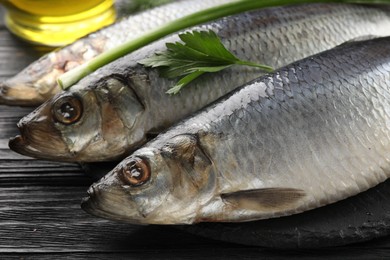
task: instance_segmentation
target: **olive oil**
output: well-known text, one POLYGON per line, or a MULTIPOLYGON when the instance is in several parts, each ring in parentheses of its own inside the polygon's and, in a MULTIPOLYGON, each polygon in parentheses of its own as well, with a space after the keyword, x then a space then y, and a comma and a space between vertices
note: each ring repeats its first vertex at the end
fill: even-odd
POLYGON ((59 46, 67 44, 83 36, 115 21, 115 10, 113 4, 113 0, 91 0, 87 1, 83 0, 9 0, 7 1, 0 1, 7 9, 5 20, 6 25, 11 32, 25 40, 38 44, 50 46, 59 46))

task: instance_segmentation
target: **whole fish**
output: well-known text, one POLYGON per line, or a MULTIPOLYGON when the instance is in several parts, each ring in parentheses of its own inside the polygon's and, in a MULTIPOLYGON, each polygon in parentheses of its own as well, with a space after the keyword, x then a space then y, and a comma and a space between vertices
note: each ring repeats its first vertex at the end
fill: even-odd
POLYGON ((61 90, 56 81, 59 76, 66 72, 104 52, 128 41, 137 38, 146 32, 163 24, 192 13, 221 4, 234 1, 232 0, 176 0, 175 2, 151 9, 129 17, 89 35, 65 47, 53 51, 34 62, 12 78, 0 84, 0 104, 28 106, 33 106, 41 104, 61 90))
POLYGON ((350 43, 294 63, 250 83, 165 132, 123 161, 112 171, 90 188, 88 197, 81 206, 88 212, 101 217, 141 224, 189 224, 199 222, 236 222, 278 217, 302 212, 347 198, 370 188, 386 180, 390 175, 390 38, 380 38, 372 40, 350 43))
MULTIPOLYGON (((181 119, 198 110, 242 84, 261 75, 261 70, 245 67, 236 67, 211 75, 206 75, 194 82, 178 95, 170 96, 165 93, 176 81, 159 77, 157 70, 143 67, 138 61, 166 49, 165 43, 179 41, 178 35, 173 35, 126 56, 100 69, 82 80, 67 91, 59 94, 19 122, 21 134, 9 142, 11 149, 29 156, 53 160, 88 162, 110 160, 122 158, 164 129, 181 119)), ((193 29, 199 30, 212 29, 219 36, 226 47, 241 59, 266 64, 277 68, 307 56, 333 47, 347 40, 367 34, 384 35, 390 34, 390 12, 382 8, 348 5, 315 4, 264 9, 245 13, 225 18, 193 29)))

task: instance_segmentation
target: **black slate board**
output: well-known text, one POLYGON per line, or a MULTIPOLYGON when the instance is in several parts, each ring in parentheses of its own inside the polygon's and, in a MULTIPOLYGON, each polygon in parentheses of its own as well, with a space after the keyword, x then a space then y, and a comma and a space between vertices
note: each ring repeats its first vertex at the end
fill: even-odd
POLYGON ((280 218, 244 223, 233 223, 229 224, 223 223, 208 223, 200 224, 183 228, 183 229, 199 235, 220 240, 250 245, 257 245, 275 248, 314 248, 345 245, 369 240, 390 234, 390 179, 378 186, 358 195, 331 205, 320 208, 296 215, 280 218))

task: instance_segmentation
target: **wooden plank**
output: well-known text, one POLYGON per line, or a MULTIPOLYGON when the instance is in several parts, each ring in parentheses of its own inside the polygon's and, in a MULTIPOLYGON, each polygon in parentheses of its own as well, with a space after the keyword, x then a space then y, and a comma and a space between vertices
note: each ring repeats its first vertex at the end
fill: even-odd
MULTIPOLYGON (((11 257, 7 256, 7 259, 16 259, 20 260, 21 258, 30 259, 89 259, 93 258, 98 260, 103 259, 171 259, 187 260, 192 259, 211 259, 215 260, 238 259, 250 260, 251 259, 343 259, 356 259, 366 251, 357 249, 355 252, 350 251, 344 252, 343 251, 331 252, 331 253, 322 251, 305 253, 293 251, 278 252, 261 249, 249 248, 244 252, 242 248, 216 248, 212 250, 208 248, 201 247, 198 249, 187 248, 166 250, 167 249, 155 249, 145 250, 141 249, 128 252, 117 252, 112 254, 102 253, 98 253, 94 254, 88 253, 52 254, 23 254, 11 257), (201 254, 200 251, 207 251, 207 255, 206 253, 201 254)), ((373 253, 371 259, 388 259, 389 255, 383 250, 379 250, 373 253)))
MULTIPOLYGON (((32 110, 27 108, 0 106, 0 259, 83 259, 88 258, 101 259, 114 258, 193 259, 203 258, 218 259, 235 259, 284 258, 293 259, 298 258, 345 259, 390 258, 390 237, 375 240, 371 242, 341 247, 316 250, 301 250, 279 251, 220 242, 193 235, 169 226, 136 226, 99 219, 89 215, 80 209, 80 201, 92 181, 77 164, 52 162, 32 159, 15 153, 8 149, 8 138, 18 133, 16 124, 21 117, 32 110)), ((6 30, 2 21, 3 14, 0 7, 0 81, 13 75, 43 54, 42 50, 17 39, 6 30)))
POLYGON ((13 37, 9 32, 4 29, 2 31, 0 28, 0 60, 4 62, 0 62, 0 82, 14 75, 29 64, 37 59, 45 53, 41 48, 33 47, 24 42, 13 37))

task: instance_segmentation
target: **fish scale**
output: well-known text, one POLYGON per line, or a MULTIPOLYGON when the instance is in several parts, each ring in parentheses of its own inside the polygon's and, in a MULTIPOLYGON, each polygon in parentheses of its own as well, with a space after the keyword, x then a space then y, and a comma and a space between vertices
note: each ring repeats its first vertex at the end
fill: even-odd
MULTIPOLYGON (((338 201, 368 189, 387 179, 390 175, 390 127, 390 115, 378 112, 390 107, 390 68, 390 38, 381 38, 373 40, 349 43, 334 49, 292 64, 274 73, 264 76, 245 86, 167 131, 136 152, 94 186, 98 195, 90 192, 90 204, 86 201, 83 206, 87 211, 100 216, 132 222, 168 224, 189 223, 200 221, 244 221, 282 216, 297 213, 338 201), (153 167, 152 177, 162 175, 167 177, 174 174, 173 164, 184 164, 184 158, 173 159, 163 155, 163 151, 179 149, 183 142, 175 143, 176 137, 194 135, 198 137, 197 145, 212 163, 211 175, 216 175, 216 182, 211 181, 212 185, 203 190, 201 186, 193 199, 198 205, 181 204, 186 214, 180 217, 177 211, 172 213, 168 202, 154 212, 152 217, 144 216, 139 219, 133 219, 107 207, 102 201, 114 190, 116 195, 123 185, 117 178, 128 159, 143 158, 153 167), (257 210, 243 208, 227 210, 221 197, 241 191, 286 188, 304 191, 305 195, 295 205, 268 210, 261 208, 257 210), (316 76, 312 78, 312 67, 316 67, 316 76), (384 137, 385 142, 379 141, 378 136, 384 137), (156 213, 163 217, 154 220, 156 213), (167 162, 168 168, 163 164, 161 160, 167 162), (99 213, 101 209, 106 210, 104 214, 99 213), (293 82, 285 79, 296 78, 293 82), (361 81, 362 77, 371 81, 361 81)), ((132 199, 142 192, 139 187, 134 195, 130 187, 122 197, 132 199)), ((205 173, 195 163, 191 169, 199 176, 205 173)), ((179 173, 186 175, 186 170, 179 173)), ((176 201, 174 208, 179 207, 176 201)))
POLYGON ((132 16, 111 26, 92 35, 89 37, 104 37, 106 40, 104 48, 104 51, 106 51, 137 37, 152 29, 162 25, 167 22, 169 22, 195 12, 196 11, 231 2, 234 0, 208 0, 204 1, 188 0, 177 0, 172 3, 161 6, 132 16), (123 33, 128 32, 130 33, 123 33))
MULTIPOLYGON (((284 22, 287 21, 296 21, 302 14, 302 9, 295 7, 285 10, 277 8, 272 12, 266 13, 262 16, 258 15, 249 15, 245 19, 241 16, 220 25, 223 29, 218 28, 218 34, 220 35, 225 46, 235 54, 242 59, 253 60, 266 63, 277 68, 295 60, 302 53, 313 54, 312 50, 319 48, 317 44, 332 45, 336 45, 352 37, 351 35, 356 34, 355 28, 351 29, 350 22, 359 24, 365 18, 370 21, 365 8, 360 9, 355 13, 350 11, 350 6, 338 6, 337 10, 329 7, 328 5, 307 6, 304 12, 309 13, 320 10, 326 13, 317 17, 318 13, 314 16, 309 18, 305 17, 305 23, 297 25, 284 22), (328 26, 334 35, 338 35, 337 39, 333 38, 330 42, 326 42, 324 37, 328 38, 329 33, 322 33, 307 41, 294 38, 291 42, 282 35, 286 35, 285 31, 289 31, 289 35, 293 37, 297 33, 290 33, 302 30, 305 31, 305 26, 319 28, 323 31, 325 29, 319 26, 324 24, 328 26), (273 28, 266 30, 266 34, 259 33, 253 34, 254 29, 248 28, 248 24, 256 28, 257 23, 250 23, 244 20, 248 20, 261 19, 266 20, 274 16, 274 22, 266 25, 273 28), (254 44, 250 44, 244 48, 248 38, 246 34, 236 29, 245 27, 251 33, 253 41, 258 43, 258 47, 254 44), (276 40, 284 42, 289 47, 285 48, 279 48, 280 44, 276 40), (299 46, 300 50, 295 53, 290 52, 299 47, 295 46, 299 46), (312 18, 321 21, 313 24, 312 18), (278 27, 287 28, 284 30, 277 30, 278 27), (225 38, 226 32, 229 32, 229 38, 225 38), (253 48, 258 48, 263 51, 257 51, 253 48), (311 24, 306 24, 308 19, 311 24), (276 20, 279 16, 281 20, 276 20), (342 19, 341 23, 338 18, 342 19)), ((238 69, 232 69, 225 73, 221 73, 223 85, 222 83, 216 92, 215 84, 221 80, 218 76, 212 79, 213 76, 207 77, 197 84, 194 82, 191 87, 193 91, 190 88, 186 89, 187 95, 194 98, 185 98, 181 95, 172 98, 166 98, 160 88, 155 88, 149 98, 156 97, 157 102, 152 103, 164 108, 170 108, 174 110, 178 107, 182 108, 183 114, 189 114, 187 108, 192 107, 194 111, 202 107, 209 100, 213 100, 220 96, 221 92, 225 93, 232 89, 229 82, 245 82, 245 79, 251 78, 250 74, 256 75, 257 71, 251 68, 240 68, 238 69), (199 93, 202 87, 204 93, 199 93), (167 102, 162 105, 163 101, 167 102)), ((370 23, 360 27, 366 32, 362 34, 369 34, 376 30, 376 33, 386 35, 387 25, 378 31, 377 24, 370 23)), ((166 90, 173 84, 172 81, 164 81, 157 77, 157 79, 162 90, 166 90)), ((157 106, 156 109, 150 109, 151 115, 151 121, 157 122, 160 114, 154 116, 152 111, 158 111, 157 106)), ((177 111, 171 111, 167 111, 167 113, 176 116, 177 111)), ((157 74, 151 74, 150 77, 152 81, 157 74)))
MULTIPOLYGON (((316 101, 315 97, 299 84, 294 87, 294 95, 289 99, 279 98, 275 92, 272 97, 258 95, 259 84, 255 83, 243 90, 261 98, 255 103, 240 103, 232 108, 241 107, 238 111, 247 112, 243 107, 254 106, 261 106, 257 113, 251 115, 252 119, 251 126, 245 123, 236 116, 237 112, 232 113, 236 121, 228 128, 224 128, 225 141, 229 141, 228 146, 221 140, 212 143, 217 145, 211 149, 219 154, 209 154, 219 171, 224 173, 225 178, 231 180, 235 178, 253 179, 260 173, 246 168, 248 160, 254 163, 262 156, 250 149, 245 154, 245 147, 254 142, 259 142, 264 146, 274 148, 266 153, 276 154, 279 159, 275 163, 275 168, 289 169, 285 166, 290 162, 296 163, 299 170, 285 172, 276 170, 279 176, 289 176, 285 183, 279 180, 279 186, 301 187, 300 182, 315 178, 319 184, 322 176, 353 185, 356 181, 356 186, 351 189, 355 192, 365 190, 377 183, 384 181, 389 176, 389 144, 378 144, 374 136, 368 134, 375 130, 381 131, 382 135, 389 136, 389 128, 384 128, 389 122, 389 116, 373 118, 372 108, 382 110, 390 105, 390 99, 382 97, 380 107, 374 108, 369 104, 376 99, 375 93, 388 92, 390 77, 386 77, 386 81, 380 79, 383 75, 375 65, 385 61, 390 49, 385 47, 383 43, 390 43, 388 39, 378 46, 378 51, 373 50, 375 46, 369 49, 373 55, 359 53, 362 60, 348 60, 349 56, 343 55, 344 47, 326 60, 334 65, 328 73, 334 75, 331 79, 335 86, 334 90, 326 88, 327 84, 315 81, 310 84, 313 79, 305 74, 297 75, 295 71, 305 71, 313 65, 321 65, 321 57, 314 62, 310 59, 287 68, 281 72, 272 75, 269 82, 273 82, 287 70, 287 74, 293 73, 298 79, 299 83, 308 84, 314 90, 318 89, 316 84, 323 85, 325 92, 330 92, 330 96, 320 100, 324 103, 314 103, 318 108, 314 107, 311 100, 316 101), (305 152, 305 158, 309 158, 313 166, 303 172, 306 176, 295 177, 302 170, 299 160, 290 158, 288 154, 293 154, 297 146, 289 144, 290 139, 287 134, 291 131, 296 132, 298 128, 306 133, 293 135, 303 140, 299 144, 309 150, 322 154, 322 162, 312 160, 310 153, 305 152), (374 82, 378 83, 378 77, 382 86, 378 84, 370 85, 356 85, 355 72, 349 68, 353 63, 360 73, 376 75, 374 82), (348 119, 343 116, 348 114, 357 117, 361 116, 359 127, 353 131, 349 126, 349 121, 344 125, 332 121, 332 117, 341 121, 348 119), (230 164, 223 161, 227 154, 234 154, 239 166, 235 169, 224 168, 230 164), (313 169, 321 169, 319 163, 332 166, 332 175, 326 174, 313 169), (302 126, 300 121, 295 122, 286 119, 285 113, 295 113, 291 118, 304 120, 309 117, 302 126), (315 118, 305 114, 306 106, 311 108, 308 113, 317 113, 322 114, 324 118, 315 118), (295 100, 304 104, 297 104, 297 109, 287 110, 282 108, 281 102, 289 107, 294 107, 295 100), (378 165, 374 169, 361 175, 358 169, 368 170, 371 164, 378 165), (335 110, 330 97, 340 103, 340 111, 335 110), (350 156, 349 161, 337 160, 341 154, 346 157, 350 156), (373 124, 368 124, 366 118, 372 119, 378 126, 377 130, 373 124), (329 119, 329 127, 322 129, 325 118, 329 119), (318 134, 322 142, 317 142, 312 138, 318 134), (354 135, 357 134, 365 145, 361 145, 354 135), (368 97, 363 95, 363 89, 372 94, 368 97), (332 128, 340 128, 339 135, 335 134, 332 128), (323 152, 335 146, 335 151, 323 152), (342 71, 343 76, 339 79, 338 71, 342 71), (350 176, 356 176, 356 180, 350 180, 350 176), (308 144, 304 143, 305 138, 309 138, 308 144), (243 139, 244 136, 251 136, 248 140, 243 139), (277 132, 280 140, 273 135, 277 132), (368 145, 370 153, 365 152, 368 145), (359 165, 355 169, 354 164, 359 165), (295 184, 293 178, 296 178, 295 184)), ((209 126, 205 131, 212 134, 219 131, 222 120, 233 120, 225 117, 213 118, 204 124, 209 126)), ((340 196, 339 190, 331 185, 328 189, 329 197, 325 200, 332 202, 336 196, 340 196)), ((238 188, 229 186, 225 187, 222 179, 221 194, 238 188)), ((261 175, 265 186, 269 186, 268 181, 272 184, 272 180, 267 180, 267 174, 261 175)), ((256 169, 263 169, 262 164, 257 163, 256 169)), ((316 183, 310 180, 310 184, 316 189, 316 183)), ((283 89, 289 89, 289 85, 285 85, 283 89)), ((242 94, 238 92, 232 99, 242 94)), ((260 187, 244 187, 247 189, 260 187)), ((272 89, 272 83, 267 86, 272 89)), ((202 120, 208 117, 203 115, 202 120)), ((388 76, 390 71, 386 70, 388 76)))
MULTIPOLYGON (((166 91, 175 85, 177 80, 161 78, 157 69, 146 68, 138 62, 166 49, 165 43, 180 41, 177 33, 145 47, 121 58, 105 66, 83 79, 67 91, 58 95, 39 108, 36 117, 28 117, 20 121, 22 136, 14 139, 10 143, 11 148, 21 153, 40 158, 69 161, 82 161, 86 162, 108 160, 122 158, 147 141, 148 137, 158 133, 200 109, 241 85, 263 74, 258 68, 235 66, 220 72, 203 75, 176 95, 167 95, 166 91), (85 108, 82 117, 77 123, 64 125, 54 121, 50 112, 55 101, 70 95, 80 97, 85 108), (63 147, 54 146, 49 149, 47 143, 43 150, 41 145, 28 136, 23 136, 23 132, 32 135, 41 135, 41 132, 25 130, 38 124, 46 124, 48 129, 56 128, 58 132, 45 134, 59 141, 63 139, 63 147), (96 95, 103 96, 99 101, 90 97, 96 95), (112 118, 119 118, 121 122, 112 120, 112 118), (108 83, 113 80, 117 83, 108 83)), ((346 41, 369 34, 386 35, 390 34, 390 11, 373 6, 367 6, 336 4, 312 4, 269 8, 243 13, 191 28, 190 30, 201 30, 212 29, 220 37, 223 44, 239 58, 269 65, 278 68, 305 57, 333 47, 346 41)), ((281 86, 284 82, 297 82, 304 72, 299 67, 295 74, 285 77, 281 75, 263 84, 272 84, 281 86)), ((313 63, 312 74, 305 83, 308 90, 311 83, 320 80, 325 81, 331 79, 330 74, 320 78, 315 72, 319 65, 313 63)), ((344 62, 354 58, 352 53, 344 62)), ((327 62, 330 69, 334 66, 332 62, 327 62)), ((341 69, 335 73, 343 73, 341 69)), ((295 86, 291 86, 293 94, 295 86)))
POLYGON ((261 77, 245 85, 166 131, 124 160, 113 170, 92 186, 82 205, 83 209, 97 216, 139 224, 189 224, 197 222, 238 222, 278 217, 293 214, 323 206, 356 195, 386 180, 390 175, 390 114, 383 112, 390 107, 390 37, 348 43, 333 49, 291 64, 273 73, 261 77), (150 177, 146 181, 135 186, 126 182, 125 176, 135 162, 143 166, 136 169, 141 176, 147 172, 150 177), (116 203, 118 195, 121 199, 120 204, 116 203))

